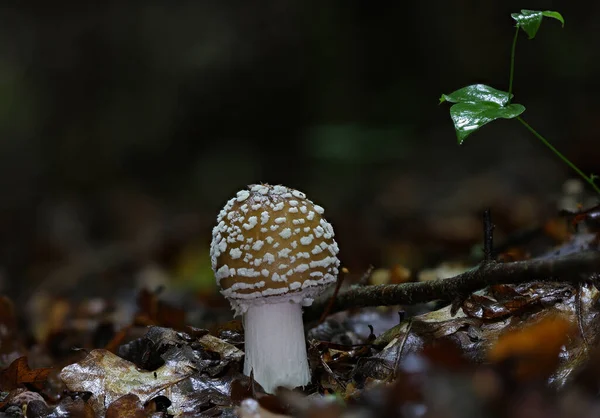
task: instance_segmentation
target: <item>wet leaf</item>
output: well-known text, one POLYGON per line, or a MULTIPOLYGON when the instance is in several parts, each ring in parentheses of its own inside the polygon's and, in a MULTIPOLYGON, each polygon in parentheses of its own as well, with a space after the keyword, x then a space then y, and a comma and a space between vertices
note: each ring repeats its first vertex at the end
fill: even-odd
POLYGON ((3 401, 8 405, 12 405, 21 407, 27 405, 31 402, 41 402, 46 404, 45 400, 39 393, 30 391, 22 388, 18 388, 10 392, 3 401))
POLYGON ((453 103, 484 103, 495 104, 501 107, 507 105, 509 101, 513 96, 507 92, 498 90, 492 87, 482 84, 476 84, 461 88, 449 94, 443 94, 440 99, 440 103, 447 101, 453 103))
POLYGON ((70 418, 74 417, 81 418, 95 418, 97 415, 91 405, 81 398, 75 398, 67 397, 62 400, 50 414, 44 418, 70 418))
POLYGON ((90 403, 96 413, 100 415, 104 414, 108 406, 121 397, 127 394, 135 394, 144 402, 166 389, 189 376, 195 371, 195 365, 182 356, 167 362, 155 371, 141 371, 134 364, 119 357, 104 349, 97 349, 91 351, 87 357, 80 362, 64 367, 59 375, 70 391, 87 391, 93 394, 90 403))
POLYGON ((91 391, 95 396, 92 404, 95 411, 102 411, 119 398, 127 394, 135 394, 144 405, 152 398, 163 394, 171 403, 169 413, 195 413, 211 407, 228 407, 231 403, 231 382, 234 378, 241 379, 249 379, 239 373, 243 352, 234 346, 211 335, 205 330, 193 330, 191 335, 181 331, 154 326, 149 328, 145 336, 123 347, 118 351, 130 360, 119 357, 105 350, 94 350, 81 362, 64 368, 60 376, 71 391, 91 391), (154 366, 152 370, 141 370, 139 364, 154 366))
POLYGON ((500 302, 508 301, 524 296, 516 290, 513 286, 502 284, 499 285, 495 285, 488 287, 489 291, 493 297, 495 299, 500 302))
POLYGON ((488 352, 488 357, 491 362, 502 366, 504 372, 510 373, 519 380, 547 379, 555 370, 560 361, 559 356, 561 349, 573 334, 575 329, 574 325, 567 317, 551 315, 535 322, 526 324, 518 329, 509 331, 500 335, 497 341, 488 352))
POLYGON ((548 283, 533 283, 525 286, 501 285, 491 287, 485 290, 483 294, 473 294, 466 298, 462 305, 463 310, 469 317, 479 318, 488 320, 505 318, 509 316, 519 314, 529 309, 538 309, 558 302, 571 295, 571 290, 568 285, 558 287, 554 284, 548 283))
POLYGON ((168 411, 175 414, 197 414, 211 408, 217 407, 224 408, 232 405, 231 394, 231 384, 234 379, 245 380, 249 380, 249 378, 239 373, 230 373, 220 377, 209 377, 200 373, 196 373, 188 379, 180 382, 170 388, 169 395, 169 399, 173 402, 173 406, 168 411))
POLYGON ((532 302, 521 296, 516 296, 509 300, 505 300, 502 302, 497 301, 485 296, 474 294, 468 297, 464 302, 462 306, 463 310, 468 316, 485 319, 499 319, 516 313, 528 306, 532 302))
POLYGON ((560 13, 555 11, 537 11, 524 9, 519 13, 515 13, 511 14, 512 18, 517 22, 517 25, 525 31, 530 39, 533 39, 536 35, 541 25, 544 16, 545 17, 552 18, 560 21, 563 28, 565 23, 564 19, 560 13))
MULTIPOLYGON (((371 357, 361 359, 353 375, 358 379, 388 380, 405 367, 413 370, 415 354, 422 355, 424 348, 434 346, 437 341, 446 340, 458 346, 466 361, 477 363, 488 362, 488 352, 502 333, 517 331, 528 324, 533 323, 551 315, 563 314, 574 323, 579 315, 580 328, 590 341, 600 333, 600 319, 597 307, 598 291, 591 285, 582 288, 580 299, 580 308, 577 308, 577 299, 571 286, 560 283, 529 283, 510 288, 498 287, 487 289, 474 300, 480 300, 482 312, 513 312, 507 316, 493 315, 487 320, 482 314, 478 316, 467 315, 468 310, 460 309, 454 317, 451 313, 451 306, 447 306, 439 310, 413 317, 379 336, 372 346, 382 349, 371 357), (514 298, 527 301, 526 309, 516 309, 512 302, 514 298), (502 302, 494 300, 492 294, 496 295, 502 302)), ((587 357, 585 345, 576 335, 571 335, 554 369, 554 373, 550 378, 554 386, 561 386, 566 383, 571 373, 587 357)))
POLYGON ((205 371, 214 376, 233 362, 241 362, 245 353, 233 345, 211 335, 205 330, 193 330, 193 335, 200 336, 195 338, 185 332, 179 332, 172 329, 154 326, 149 328, 145 336, 120 347, 118 352, 121 357, 133 362, 140 367, 152 370, 163 365, 167 351, 172 353, 180 350, 188 357, 188 361, 193 362, 198 371, 205 371))
POLYGON ((39 385, 45 382, 48 376, 54 369, 52 368, 48 368, 30 369, 27 358, 25 355, 14 360, 9 367, 0 372, 0 388, 5 391, 13 389, 23 384, 37 384, 39 385))
POLYGON ((239 362, 244 358, 244 352, 233 345, 209 334, 206 334, 198 339, 198 341, 205 350, 218 354, 222 363, 239 362))
POLYGON ((111 403, 106 412, 106 418, 143 418, 148 417, 143 405, 138 396, 134 394, 127 394, 111 403))
POLYGON ((218 327, 216 334, 219 338, 231 344, 238 345, 242 345, 244 342, 244 332, 241 320, 232 320, 225 323, 218 327))
POLYGON ((480 84, 475 84, 460 89, 450 94, 443 94, 440 99, 440 103, 447 101, 455 104, 450 107, 450 114, 454 124, 458 142, 460 145, 471 134, 483 126, 497 119, 511 119, 517 117, 525 111, 525 107, 519 104, 509 104, 511 97, 508 92, 498 90, 486 85, 480 84))
POLYGON ((450 108, 450 114, 456 131, 458 143, 462 144, 467 137, 485 125, 497 119, 511 119, 520 115, 526 110, 525 107, 519 104, 512 104, 505 106, 501 106, 495 103, 485 102, 477 103, 457 103, 450 108))
POLYGON ((371 335, 371 326, 375 335, 381 334, 398 323, 398 311, 395 309, 379 309, 365 308, 354 314, 349 314, 345 312, 331 316, 322 323, 309 330, 307 334, 308 339, 314 339, 320 341, 325 341, 347 346, 366 343, 371 335))

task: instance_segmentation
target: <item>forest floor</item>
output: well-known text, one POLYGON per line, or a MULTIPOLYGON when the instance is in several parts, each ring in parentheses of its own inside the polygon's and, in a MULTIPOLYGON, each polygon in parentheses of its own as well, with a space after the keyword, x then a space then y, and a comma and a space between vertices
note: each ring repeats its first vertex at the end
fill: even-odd
POLYGON ((494 247, 492 219, 487 211, 482 221, 482 258, 474 263, 469 253, 461 260, 453 258, 414 275, 402 265, 356 272, 352 283, 343 283, 348 271, 340 275, 339 285, 304 311, 305 330, 312 380, 306 387, 267 392, 249 376, 244 375, 244 330, 238 317, 233 319, 228 305, 219 296, 204 294, 193 298, 195 303, 177 303, 177 298, 163 296, 164 288, 142 288, 135 292, 134 305, 123 311, 115 308, 117 299, 94 297, 76 301, 57 294, 37 301, 43 314, 22 319, 37 309, 21 306, 6 295, 0 299, 0 354, 2 358, 0 416, 53 417, 184 417, 200 416, 243 417, 487 417, 591 417, 600 415, 600 350, 597 344, 600 327, 599 279, 600 265, 596 219, 597 208, 574 217, 558 214, 535 231, 512 235, 494 247))

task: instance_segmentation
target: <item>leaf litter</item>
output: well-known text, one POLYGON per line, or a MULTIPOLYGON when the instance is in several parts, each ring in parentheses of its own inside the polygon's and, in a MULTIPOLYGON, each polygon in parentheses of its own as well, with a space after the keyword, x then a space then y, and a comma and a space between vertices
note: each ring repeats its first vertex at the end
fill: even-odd
MULTIPOLYGON (((0 301, 0 341, 4 364, 0 374, 0 415, 37 417, 183 417, 206 416, 235 417, 378 417, 382 416, 427 417, 525 416, 533 408, 546 417, 594 416, 600 409, 597 393, 600 383, 600 352, 597 347, 600 324, 596 276, 580 283, 538 282, 493 285, 457 299, 453 304, 439 305, 433 301, 426 305, 352 309, 330 315, 323 322, 305 324, 312 377, 310 385, 292 390, 281 388, 274 394, 268 394, 249 376, 242 374, 244 357, 244 332, 239 319, 197 329, 187 324, 184 311, 161 300, 159 292, 142 291, 138 297, 138 310, 129 324, 118 330, 105 321, 89 329, 87 335, 68 327, 48 333, 46 344, 29 347, 19 337, 13 305, 6 297, 0 301), (57 351, 59 337, 82 343, 67 350, 64 340, 57 351)), ((598 243, 594 233, 575 235, 556 248, 536 258, 548 258, 580 251, 598 243)), ((397 275, 379 273, 380 278, 393 278, 397 275)))

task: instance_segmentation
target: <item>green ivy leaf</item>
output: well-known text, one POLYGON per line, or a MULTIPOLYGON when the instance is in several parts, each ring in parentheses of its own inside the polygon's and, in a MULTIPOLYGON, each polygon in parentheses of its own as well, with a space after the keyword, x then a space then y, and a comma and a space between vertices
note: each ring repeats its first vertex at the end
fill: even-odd
POLYGON ((454 104, 450 109, 450 114, 454 124, 458 142, 460 146, 468 136, 483 126, 490 122, 500 118, 505 119, 511 119, 517 117, 525 111, 525 107, 519 104, 511 104, 507 106, 503 106, 497 103, 488 101, 475 103, 462 102, 454 104))
POLYGON ((555 11, 537 11, 524 9, 519 13, 515 13, 511 14, 512 18, 516 21, 518 26, 522 28, 528 35, 529 39, 533 39, 536 35, 542 22, 543 17, 553 18, 561 22, 561 24, 564 28, 564 19, 560 13, 555 11))
POLYGON ((559 12, 553 11, 543 11, 542 14, 545 17, 552 18, 557 20, 561 22, 561 27, 563 27, 564 29, 565 21, 563 17, 559 12))
POLYGON ((440 99, 440 103, 446 101, 454 103, 475 103, 484 102, 495 103, 501 106, 506 105, 512 97, 509 98, 509 93, 495 89, 489 86, 482 84, 475 84, 457 90, 447 95, 443 94, 440 99))

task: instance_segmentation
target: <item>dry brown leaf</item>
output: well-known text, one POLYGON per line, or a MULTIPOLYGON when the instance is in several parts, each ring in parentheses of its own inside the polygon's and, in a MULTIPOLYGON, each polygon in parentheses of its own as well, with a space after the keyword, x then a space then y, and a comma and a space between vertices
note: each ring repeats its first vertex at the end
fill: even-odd
POLYGON ((26 355, 16 359, 5 369, 0 372, 0 388, 4 391, 9 391, 25 383, 34 384, 41 384, 46 380, 53 368, 48 368, 30 369, 26 355))

